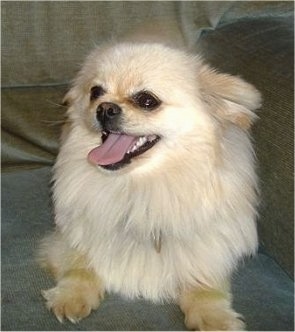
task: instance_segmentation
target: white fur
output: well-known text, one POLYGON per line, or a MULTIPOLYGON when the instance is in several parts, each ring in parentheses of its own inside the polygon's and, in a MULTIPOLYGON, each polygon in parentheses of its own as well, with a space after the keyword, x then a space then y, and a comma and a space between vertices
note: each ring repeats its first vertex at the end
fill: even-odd
MULTIPOLYGON (((120 292, 129 297, 143 296, 156 301, 177 298, 181 289, 204 284, 214 288, 228 279, 240 259, 255 252, 257 245, 257 237, 255 223, 257 198, 256 189, 255 160, 248 132, 234 123, 236 114, 241 108, 247 116, 255 116, 252 112, 259 105, 257 93, 249 90, 251 86, 237 78, 238 100, 227 96, 226 91, 219 95, 217 90, 210 98, 212 88, 210 82, 202 83, 201 72, 202 64, 199 59, 160 45, 142 45, 132 46, 124 45, 96 50, 88 59, 68 95, 71 100, 69 115, 72 127, 61 148, 55 167, 54 201, 57 226, 62 235, 62 241, 57 242, 52 251, 63 251, 65 245, 77 248, 88 257, 89 264, 103 280, 107 291, 120 292), (100 144, 100 134, 94 123, 94 110, 89 107, 89 87, 98 83, 107 85, 109 93, 103 97, 107 100, 121 102, 126 113, 126 127, 130 133, 161 134, 163 138, 154 147, 122 170, 108 171, 92 165, 87 160, 88 151, 100 144), (151 90, 163 100, 163 108, 148 115, 142 115, 131 110, 121 100, 122 91, 127 94, 143 88, 151 90), (225 123, 220 120, 220 113, 215 116, 213 107, 216 100, 226 110, 225 123), (152 234, 162 233, 162 249, 158 254, 153 245, 152 234), (245 102, 240 91, 245 88, 245 102)), ((209 70, 208 75, 216 75, 209 70)))

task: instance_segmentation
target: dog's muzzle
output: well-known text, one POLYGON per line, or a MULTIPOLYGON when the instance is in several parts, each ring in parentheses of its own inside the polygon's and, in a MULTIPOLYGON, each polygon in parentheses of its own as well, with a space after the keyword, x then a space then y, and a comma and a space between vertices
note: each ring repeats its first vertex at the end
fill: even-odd
POLYGON ((141 155, 150 149, 160 140, 160 136, 155 134, 140 134, 136 135, 124 132, 122 129, 122 124, 123 112, 120 106, 114 103, 108 102, 104 102, 97 106, 96 117, 102 128, 101 131, 101 144, 89 152, 88 159, 92 164, 98 165, 108 170, 117 170, 131 163, 132 159, 141 155))

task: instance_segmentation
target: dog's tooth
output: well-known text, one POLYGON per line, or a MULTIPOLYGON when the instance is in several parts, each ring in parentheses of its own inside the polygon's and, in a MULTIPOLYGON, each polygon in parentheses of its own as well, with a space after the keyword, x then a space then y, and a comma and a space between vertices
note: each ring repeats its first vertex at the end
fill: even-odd
POLYGON ((142 136, 138 138, 138 139, 134 145, 128 149, 127 154, 131 153, 137 150, 138 149, 148 141, 148 137, 146 136, 142 136))
POLYGON ((145 136, 141 136, 143 137, 140 137, 139 142, 138 140, 139 147, 146 143, 147 140, 145 136))
POLYGON ((152 141, 158 138, 157 137, 156 135, 149 135, 147 139, 151 142, 152 141))
POLYGON ((142 137, 140 137, 137 141, 135 145, 137 149, 138 148, 142 145, 142 137))

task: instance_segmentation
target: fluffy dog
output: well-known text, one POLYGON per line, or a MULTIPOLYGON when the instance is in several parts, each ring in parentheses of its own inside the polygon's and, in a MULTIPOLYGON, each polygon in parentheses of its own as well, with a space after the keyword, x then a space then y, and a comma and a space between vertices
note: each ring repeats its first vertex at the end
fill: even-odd
POLYGON ((43 292, 47 305, 61 322, 64 318, 77 322, 99 306, 105 292, 118 292, 130 298, 142 297, 155 301, 175 301, 185 314, 185 325, 190 329, 213 330, 241 330, 244 326, 242 319, 231 307, 230 277, 242 257, 253 254, 257 248, 256 218, 257 194, 257 178, 255 172, 255 159, 248 129, 256 118, 254 111, 260 106, 260 95, 254 87, 237 77, 220 73, 212 69, 198 57, 187 52, 158 43, 123 42, 97 48, 90 54, 65 98, 69 106, 67 114, 68 120, 62 136, 62 144, 54 169, 55 231, 43 240, 39 255, 40 264, 51 272, 57 281, 56 287, 43 292))

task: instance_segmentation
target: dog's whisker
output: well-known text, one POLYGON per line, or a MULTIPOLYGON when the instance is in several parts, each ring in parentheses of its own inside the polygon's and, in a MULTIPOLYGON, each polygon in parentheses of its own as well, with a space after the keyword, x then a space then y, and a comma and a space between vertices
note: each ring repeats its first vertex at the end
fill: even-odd
POLYGON ((41 122, 47 124, 49 126, 59 126, 63 125, 69 121, 63 120, 41 120, 41 122))
POLYGON ((46 99, 45 101, 49 104, 55 106, 60 107, 66 109, 67 109, 67 105, 66 105, 63 103, 58 103, 51 100, 46 99))

